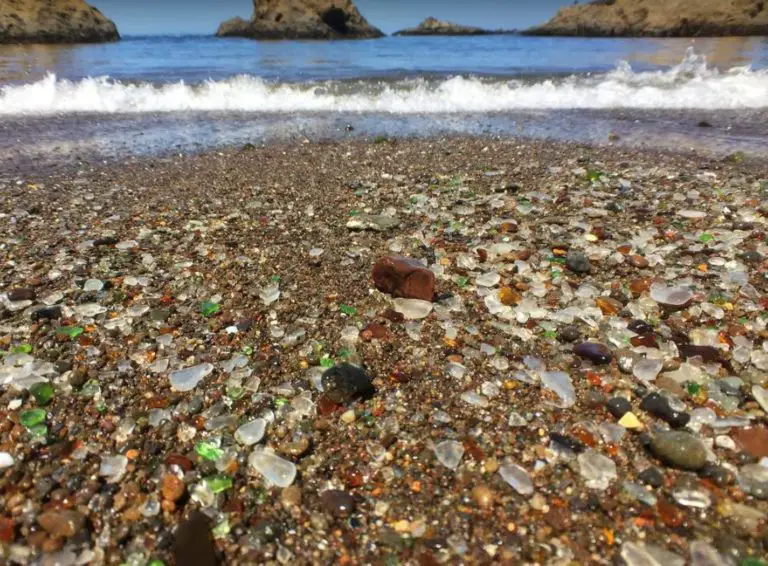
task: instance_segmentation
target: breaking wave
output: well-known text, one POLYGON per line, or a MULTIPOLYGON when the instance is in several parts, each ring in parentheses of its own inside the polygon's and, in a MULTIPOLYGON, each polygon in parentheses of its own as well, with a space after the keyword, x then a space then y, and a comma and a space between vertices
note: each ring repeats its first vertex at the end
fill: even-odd
POLYGON ((280 83, 246 75, 192 85, 181 82, 165 84, 119 82, 106 77, 88 78, 77 81, 62 80, 53 75, 32 83, 0 87, 0 116, 46 115, 80 113, 102 113, 106 114, 208 111, 277 113, 300 112, 376 112, 396 114, 463 113, 550 109, 751 109, 768 108, 768 71, 741 67, 721 71, 707 65, 706 60, 691 51, 679 65, 663 71, 635 72, 626 61, 619 63, 615 70, 605 74, 529 79, 506 79, 466 76, 388 80, 333 81, 309 83, 280 83))

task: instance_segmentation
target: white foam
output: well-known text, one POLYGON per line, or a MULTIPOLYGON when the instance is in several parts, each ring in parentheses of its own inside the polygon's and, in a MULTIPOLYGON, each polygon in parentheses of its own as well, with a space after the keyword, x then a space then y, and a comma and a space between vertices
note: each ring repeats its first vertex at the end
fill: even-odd
POLYGON ((276 113, 299 112, 378 112, 398 114, 431 113, 488 112, 534 109, 755 109, 768 107, 768 71, 742 67, 721 71, 707 66, 704 59, 690 52, 681 64, 666 71, 635 72, 623 61, 610 73, 592 76, 574 76, 562 79, 543 79, 535 82, 515 80, 492 80, 459 76, 433 82, 422 79, 409 79, 388 83, 360 82, 356 84, 334 82, 307 84, 272 83, 258 77, 242 76, 190 86, 182 82, 164 85, 123 83, 106 77, 88 78, 75 82, 60 79, 52 75, 33 83, 0 87, 0 116, 100 113, 108 114, 195 111, 230 111, 276 113))

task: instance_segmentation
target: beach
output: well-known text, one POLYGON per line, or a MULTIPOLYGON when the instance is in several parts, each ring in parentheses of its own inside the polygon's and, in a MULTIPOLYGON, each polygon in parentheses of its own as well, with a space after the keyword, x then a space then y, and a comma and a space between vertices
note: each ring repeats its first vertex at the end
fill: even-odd
POLYGON ((739 153, 679 152, 501 136, 449 136, 408 139, 384 136, 220 147, 206 152, 134 156, 104 163, 76 159, 60 169, 25 167, 0 174, 0 240, 3 262, 0 305, 0 494, 0 560, 11 564, 183 564, 192 555, 199 564, 612 564, 711 564, 714 549, 731 565, 761 564, 768 551, 768 382, 768 244, 768 170, 764 156, 739 153), (376 264, 388 276, 372 280, 376 264))

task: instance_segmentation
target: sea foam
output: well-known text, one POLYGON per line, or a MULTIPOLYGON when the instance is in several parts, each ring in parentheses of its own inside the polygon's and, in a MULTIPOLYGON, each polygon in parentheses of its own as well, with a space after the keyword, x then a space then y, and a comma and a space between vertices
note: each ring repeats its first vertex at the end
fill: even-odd
POLYGON ((119 82, 104 76, 71 81, 51 75, 32 83, 0 87, 0 116, 46 115, 80 113, 108 114, 207 111, 277 113, 300 112, 375 112, 397 114, 500 112, 518 110, 579 109, 756 109, 768 107, 768 71, 741 67, 721 71, 707 65, 705 59, 691 51, 679 65, 663 71, 634 72, 627 62, 620 62, 614 70, 606 74, 526 79, 456 76, 437 79, 411 78, 391 80, 332 81, 308 83, 279 83, 247 75, 192 85, 181 82, 161 84, 119 82))

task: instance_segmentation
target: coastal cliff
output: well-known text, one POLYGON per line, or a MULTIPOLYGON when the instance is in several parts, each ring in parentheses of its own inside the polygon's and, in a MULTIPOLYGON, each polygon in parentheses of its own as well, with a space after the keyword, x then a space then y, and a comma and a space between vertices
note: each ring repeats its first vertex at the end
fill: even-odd
POLYGON ((732 36, 768 35, 768 4, 762 0, 598 0, 590 3, 562 8, 551 20, 540 26, 523 32, 530 35, 575 36, 641 36, 664 37, 732 36))
POLYGON ((353 39, 376 38, 384 35, 381 31, 368 23, 351 0, 254 0, 254 12, 250 21, 239 18, 230 19, 221 24, 216 35, 220 37, 243 37, 257 39, 353 39))
POLYGON ((0 44, 5 43, 92 43, 116 41, 120 38, 118 31, 114 23, 99 11, 82 0, 1 0, 0 5, 0 44))

